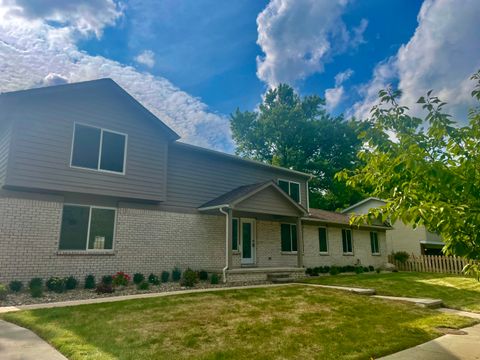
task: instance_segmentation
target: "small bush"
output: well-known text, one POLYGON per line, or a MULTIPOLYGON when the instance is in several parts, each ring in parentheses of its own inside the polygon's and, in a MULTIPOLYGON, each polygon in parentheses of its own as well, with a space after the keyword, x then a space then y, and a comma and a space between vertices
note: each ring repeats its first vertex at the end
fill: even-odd
POLYGON ((47 289, 50 291, 56 292, 57 293, 61 293, 65 291, 65 280, 64 278, 56 277, 52 277, 47 280, 46 285, 47 289))
POLYGON ((362 274, 364 272, 364 268, 361 266, 356 266, 355 269, 355 273, 358 274, 362 274))
POLYGON ((194 287, 196 282, 198 281, 197 274, 196 272, 190 269, 187 269, 183 274, 181 285, 187 287, 194 287))
POLYGON ((29 289, 31 296, 35 298, 43 296, 43 280, 40 278, 34 278, 30 280, 29 285, 29 289))
POLYGON ((101 283, 105 285, 112 285, 113 281, 113 277, 111 275, 107 275, 102 277, 102 281, 101 283))
POLYGON ((5 285, 1 284, 0 285, 0 300, 5 300, 7 296, 7 289, 5 285))
POLYGON ((395 252, 393 255, 394 260, 395 260, 401 263, 405 263, 409 258, 410 256, 407 252, 403 251, 398 251, 400 252, 395 252))
POLYGON ((203 270, 201 270, 200 272, 199 270, 198 276, 200 280, 204 281, 208 280, 208 272, 203 270))
POLYGON ((148 290, 150 286, 150 283, 146 281, 142 281, 142 282, 137 284, 137 289, 140 290, 148 290))
POLYGON ((133 277, 133 282, 138 285, 139 284, 143 282, 144 282, 145 278, 145 276, 141 273, 135 273, 133 277))
POLYGON ((15 292, 19 292, 21 291, 23 287, 23 283, 20 281, 12 281, 9 283, 9 287, 10 291, 15 292))
POLYGON ((97 294, 108 293, 112 293, 114 292, 114 288, 113 288, 112 284, 106 284, 102 282, 103 283, 98 284, 96 288, 96 292, 97 294))
MULTIPOLYGON (((158 276, 153 274, 152 272, 148 277, 148 282, 153 285, 158 285, 160 284, 160 280, 158 276)), ((167 273, 168 275, 168 272, 167 273)))
POLYGON ((332 266, 329 271, 329 274, 332 275, 338 275, 340 273, 340 269, 338 267, 334 266, 332 266))
POLYGON ((218 275, 214 273, 214 274, 211 275, 210 280, 211 284, 219 284, 219 277, 218 275))
POLYGON ((123 272, 117 272, 113 277, 112 282, 113 286, 127 286, 130 280, 130 276, 127 274, 123 272))
POLYGON ((175 282, 179 281, 181 278, 181 270, 179 268, 175 267, 172 271, 172 280, 175 282))
POLYGON ((356 267, 352 265, 348 265, 343 267, 341 272, 345 273, 346 272, 354 272, 356 271, 356 267))
POLYGON ((330 266, 325 266, 324 268, 324 272, 327 273, 331 272, 330 271, 330 266))
POLYGON ((375 270, 374 266, 371 265, 368 267, 370 272, 376 271, 375 270))
POLYGON ((78 280, 74 277, 73 276, 69 276, 69 277, 65 279, 65 286, 66 290, 72 290, 76 288, 77 288, 78 284, 78 280))
POLYGON ((381 268, 378 268, 375 270, 378 275, 381 271, 381 268))
POLYGON ((94 289, 96 287, 95 276, 90 274, 85 277, 85 283, 84 285, 85 289, 94 289))
POLYGON ((369 272, 370 271, 369 267, 363 267, 363 271, 365 272, 369 272))
POLYGON ((167 271, 163 271, 161 274, 161 279, 162 283, 164 283, 168 282, 170 277, 170 273, 167 271))

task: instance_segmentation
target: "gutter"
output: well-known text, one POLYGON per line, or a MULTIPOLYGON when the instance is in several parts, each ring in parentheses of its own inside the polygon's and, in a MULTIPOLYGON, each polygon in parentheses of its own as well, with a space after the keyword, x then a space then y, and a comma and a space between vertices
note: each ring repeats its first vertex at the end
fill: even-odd
POLYGON ((225 284, 227 281, 226 272, 229 267, 228 259, 229 257, 229 248, 228 239, 230 230, 229 227, 228 214, 224 209, 224 207, 219 207, 218 210, 226 216, 226 238, 225 236, 226 245, 225 249, 226 249, 225 255, 226 255, 225 263, 225 267, 222 269, 223 281, 225 284))

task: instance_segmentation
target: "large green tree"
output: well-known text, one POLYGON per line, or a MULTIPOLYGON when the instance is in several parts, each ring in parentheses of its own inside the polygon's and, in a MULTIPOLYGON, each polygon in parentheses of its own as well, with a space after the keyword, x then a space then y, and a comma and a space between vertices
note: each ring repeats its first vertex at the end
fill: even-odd
POLYGON ((334 209, 343 207, 359 200, 363 196, 361 191, 347 188, 344 183, 334 179, 335 173, 345 168, 352 169, 357 165, 358 161, 356 154, 361 144, 358 138, 359 129, 362 124, 354 120, 346 121, 341 117, 332 117, 326 112, 324 100, 316 95, 301 97, 289 85, 281 84, 276 88, 268 91, 258 109, 252 112, 236 110, 231 116, 231 127, 237 153, 242 156, 276 165, 310 173, 316 177, 310 183, 310 206, 328 209, 334 209))
MULTIPOLYGON (((361 188, 368 187, 372 189, 372 195, 387 199, 387 204, 380 208, 372 210, 368 215, 355 217, 354 222, 358 223, 380 217, 384 220, 389 219, 393 221, 400 219, 404 222, 415 226, 424 225, 431 231, 439 233, 445 242, 444 253, 465 257, 472 260, 480 260, 480 107, 470 109, 468 117, 468 125, 462 126, 443 111, 446 104, 429 91, 426 96, 419 99, 418 103, 426 112, 425 118, 420 118, 409 115, 409 109, 397 103, 401 92, 388 89, 380 92, 380 104, 372 109, 369 130, 361 134, 364 144, 363 148, 358 155, 365 165, 354 170, 346 170, 338 174, 338 178, 346 180, 348 185, 361 188)), ((480 71, 471 78, 476 82, 472 95, 475 100, 480 102, 480 71)), ((468 266, 465 270, 480 275, 480 270, 478 266, 468 266)))

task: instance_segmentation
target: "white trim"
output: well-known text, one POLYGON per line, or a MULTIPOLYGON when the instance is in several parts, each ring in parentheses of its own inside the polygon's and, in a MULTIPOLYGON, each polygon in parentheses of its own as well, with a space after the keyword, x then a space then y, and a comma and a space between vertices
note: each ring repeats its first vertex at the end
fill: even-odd
POLYGON ((353 234, 353 230, 349 228, 342 228, 342 255, 349 256, 355 255, 354 254, 354 245, 353 234), (351 246, 352 250, 351 252, 344 252, 343 245, 343 230, 350 231, 351 246))
POLYGON ((101 206, 80 204, 76 203, 64 203, 62 209, 60 223, 61 225, 63 222, 63 212, 64 206, 83 207, 89 209, 89 214, 87 231, 86 248, 81 250, 75 249, 60 249, 61 235, 61 230, 60 228, 58 247, 57 253, 66 253, 64 252, 73 253, 77 252, 81 253, 90 252, 88 253, 105 252, 113 252, 115 248, 116 229, 117 217, 117 208, 101 206), (112 239, 112 249, 89 249, 90 236, 91 220, 93 209, 99 209, 114 210, 114 219, 112 239))
MULTIPOLYGON (((318 235, 319 237, 319 232, 318 230, 321 228, 325 229, 326 239, 327 251, 325 252, 320 250, 320 237, 318 238, 319 250, 319 254, 322 255, 329 255, 329 243, 328 228, 325 226, 318 226, 317 229, 318 235)), ((353 249, 353 246, 352 247, 353 249)))
POLYGON ((241 218, 240 221, 240 237, 242 238, 241 257, 241 264, 244 265, 251 265, 256 264, 256 220, 252 218, 241 218), (243 261, 246 260, 243 256, 243 223, 247 223, 251 224, 251 258, 246 259, 247 261, 243 261))
POLYGON ((79 122, 74 122, 72 140, 71 146, 70 167, 72 168, 86 170, 107 173, 119 175, 126 175, 126 163, 128 144, 128 134, 104 128, 83 123, 79 122), (97 164, 97 168, 91 168, 74 165, 72 165, 73 157, 73 153, 75 138, 75 132, 77 124, 81 126, 88 127, 100 130, 100 139, 99 150, 97 164), (123 152, 123 171, 121 172, 103 169, 101 167, 101 158, 103 150, 103 136, 104 132, 108 132, 114 134, 124 136, 125 140, 123 152))
MULTIPOLYGON (((277 186, 281 188, 279 184, 280 181, 283 181, 288 183, 288 195, 296 202, 291 196, 291 187, 290 189, 291 183, 299 184, 299 199, 298 204, 301 204, 302 198, 302 193, 301 195, 302 189, 302 187, 300 182, 293 181, 281 178, 278 178, 277 181, 277 186)), ((308 203, 307 206, 308 208, 308 203)))

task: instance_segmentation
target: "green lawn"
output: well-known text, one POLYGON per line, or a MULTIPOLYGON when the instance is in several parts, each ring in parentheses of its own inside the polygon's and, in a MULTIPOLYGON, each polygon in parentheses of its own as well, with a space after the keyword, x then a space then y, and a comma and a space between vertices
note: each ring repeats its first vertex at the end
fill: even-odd
POLYGON ((397 273, 346 275, 329 276, 307 279, 306 282, 328 285, 345 285, 369 288, 374 288, 379 295, 387 295, 413 297, 425 297, 442 299, 447 307, 475 312, 480 312, 480 284, 476 279, 453 275, 427 273, 399 272, 397 273))
POLYGON ((173 296, 71 307, 26 311, 3 314, 3 318, 31 329, 52 344, 70 359, 284 359, 367 359, 374 358, 422 343, 440 335, 436 327, 464 327, 475 323, 472 319, 448 315, 402 303, 395 303, 333 290, 295 285, 275 288, 247 289, 173 296))

